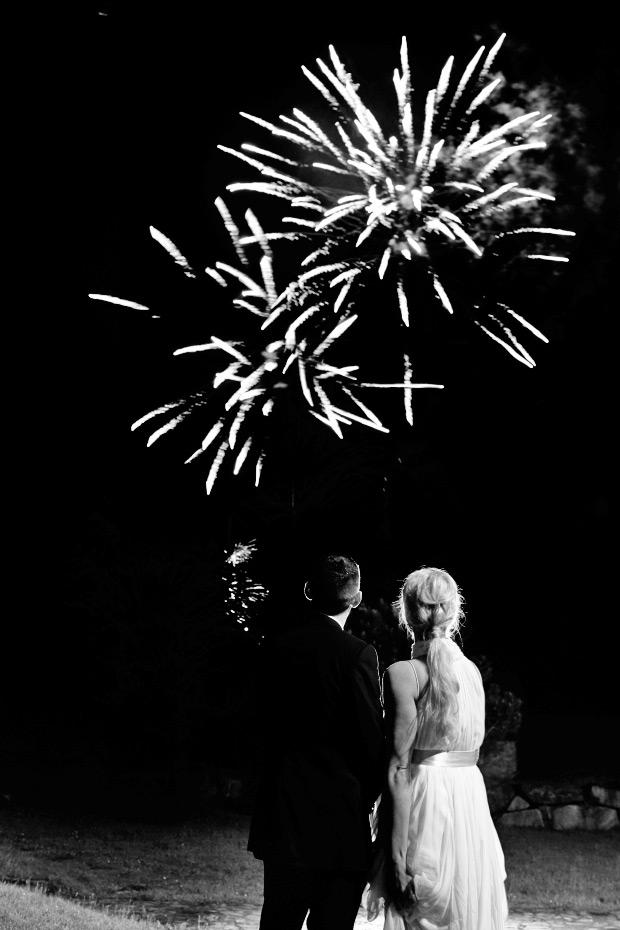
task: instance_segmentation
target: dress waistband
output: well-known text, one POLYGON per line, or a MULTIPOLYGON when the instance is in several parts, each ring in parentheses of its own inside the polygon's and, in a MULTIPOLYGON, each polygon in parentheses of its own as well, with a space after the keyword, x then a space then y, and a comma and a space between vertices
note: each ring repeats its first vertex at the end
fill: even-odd
POLYGON ((465 751, 440 751, 434 750, 414 749, 412 755, 411 764, 418 764, 430 766, 441 766, 445 767, 460 766, 472 766, 476 765, 479 755, 479 750, 465 751))

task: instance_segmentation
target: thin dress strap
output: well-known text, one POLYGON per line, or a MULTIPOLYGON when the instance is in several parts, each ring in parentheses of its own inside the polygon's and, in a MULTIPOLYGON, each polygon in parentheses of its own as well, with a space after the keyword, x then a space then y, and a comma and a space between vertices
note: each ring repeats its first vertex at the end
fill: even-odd
POLYGON ((417 671, 413 662, 413 660, 408 660, 411 666, 415 676, 417 685, 418 693, 417 692, 416 700, 418 700, 420 696, 420 686, 419 679, 417 671))
POLYGON ((426 690, 428 686, 428 679, 424 687, 424 689, 420 689, 419 677, 416 669, 414 664, 414 660, 409 659, 411 660, 407 660, 410 664, 415 675, 418 688, 418 693, 415 699, 417 702, 426 690))

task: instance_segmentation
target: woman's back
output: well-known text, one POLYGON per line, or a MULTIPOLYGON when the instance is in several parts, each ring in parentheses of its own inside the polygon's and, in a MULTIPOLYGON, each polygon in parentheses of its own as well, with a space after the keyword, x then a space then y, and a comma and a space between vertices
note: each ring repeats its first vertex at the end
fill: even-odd
POLYGON ((457 644, 451 640, 443 640, 442 648, 449 651, 450 665, 450 672, 454 677, 457 687, 457 715, 453 735, 446 741, 433 718, 429 713, 428 702, 430 690, 427 686, 418 702, 418 724, 414 747, 419 749, 464 750, 472 750, 479 749, 483 741, 485 729, 485 697, 480 671, 474 663, 465 657, 457 644))

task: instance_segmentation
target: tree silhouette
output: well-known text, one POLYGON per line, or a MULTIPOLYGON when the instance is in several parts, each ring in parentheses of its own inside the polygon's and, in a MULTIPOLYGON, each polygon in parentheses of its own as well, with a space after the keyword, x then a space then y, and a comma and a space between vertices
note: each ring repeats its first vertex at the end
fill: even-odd
POLYGON ((84 631, 84 648, 89 656, 87 705, 92 715, 85 739, 90 753, 111 772, 137 771, 143 782, 150 767, 171 799, 190 801, 199 771, 207 763, 218 765, 240 759, 239 738, 251 739, 251 670, 259 637, 252 631, 253 607, 260 602, 262 590, 231 555, 215 545, 177 545, 126 538, 107 522, 92 514, 90 531, 69 564, 65 607, 84 631))

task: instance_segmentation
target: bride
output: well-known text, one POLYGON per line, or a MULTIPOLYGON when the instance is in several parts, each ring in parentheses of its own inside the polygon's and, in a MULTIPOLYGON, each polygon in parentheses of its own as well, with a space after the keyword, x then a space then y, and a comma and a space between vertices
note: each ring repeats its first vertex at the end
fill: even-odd
POLYGON ((411 660, 395 662, 384 674, 384 694, 387 734, 391 747, 386 786, 378 809, 376 851, 366 903, 369 921, 385 910, 384 930, 505 930, 507 918, 504 857, 490 813, 483 776, 476 764, 485 729, 485 696, 478 666, 465 657, 453 639, 463 614, 461 592, 452 577, 444 570, 422 567, 404 580, 399 601, 399 621, 413 642, 411 660))

